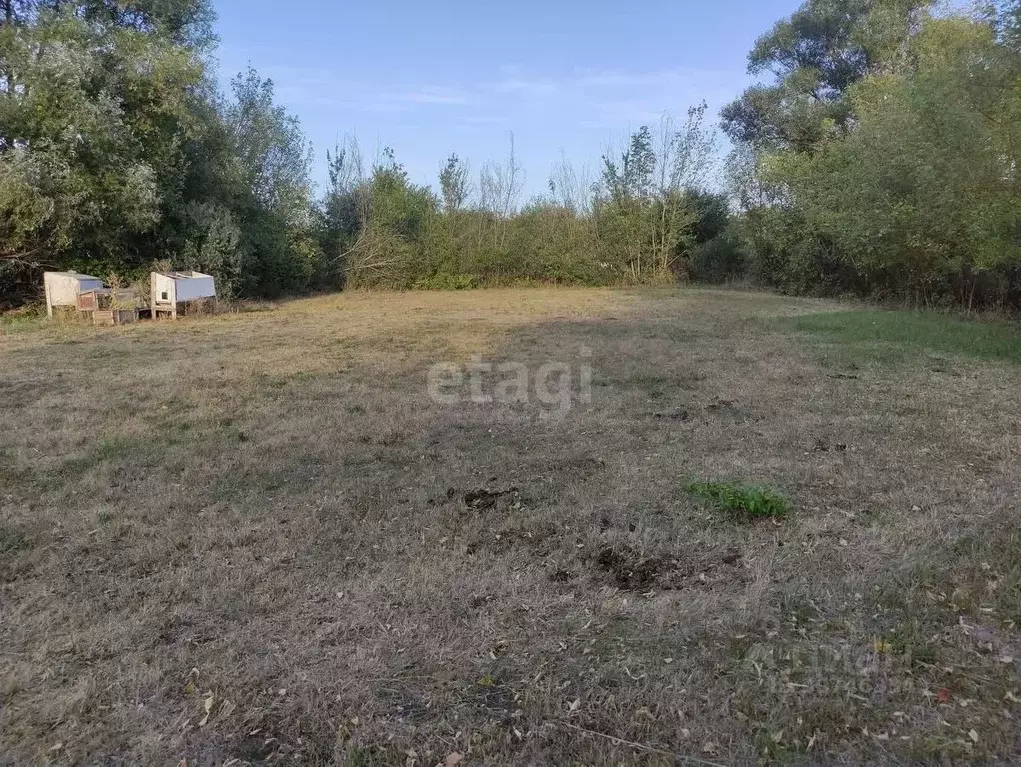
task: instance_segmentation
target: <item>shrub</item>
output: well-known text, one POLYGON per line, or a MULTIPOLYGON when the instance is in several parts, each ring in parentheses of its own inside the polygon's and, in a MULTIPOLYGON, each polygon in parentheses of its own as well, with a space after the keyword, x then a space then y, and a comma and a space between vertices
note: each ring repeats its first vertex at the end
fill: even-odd
POLYGON ((717 507, 751 519, 766 518, 783 518, 790 512, 790 502, 780 494, 768 488, 731 482, 706 482, 695 481, 687 483, 684 489, 717 507))
POLYGON ((713 238, 692 248, 689 255, 691 278, 697 282, 720 283, 743 277, 746 270, 745 256, 738 238, 728 230, 713 238))

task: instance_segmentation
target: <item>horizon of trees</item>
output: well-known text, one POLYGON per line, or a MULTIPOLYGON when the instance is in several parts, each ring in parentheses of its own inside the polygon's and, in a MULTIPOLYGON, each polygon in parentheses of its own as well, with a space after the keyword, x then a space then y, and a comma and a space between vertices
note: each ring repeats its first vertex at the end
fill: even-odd
POLYGON ((0 305, 17 303, 37 293, 42 268, 70 269, 129 280, 145 275, 156 260, 213 273, 226 296, 269 296, 345 288, 454 289, 510 283, 627 284, 684 280, 747 280, 792 293, 857 295, 924 305, 1021 308, 1021 136, 1021 0, 980 3, 966 10, 944 10, 925 0, 810 0, 759 38, 749 56, 749 71, 763 79, 722 110, 720 127, 734 146, 729 158, 719 158, 719 135, 704 102, 678 122, 669 116, 633 132, 622 146, 604 153, 596 170, 561 159, 551 169, 545 193, 525 200, 523 169, 510 133, 507 156, 475 167, 455 150, 440 164, 436 187, 413 184, 391 147, 366 160, 355 138, 347 138, 325 154, 328 182, 319 194, 311 180, 314 158, 297 118, 275 103, 273 84, 250 68, 236 76, 225 94, 214 83, 209 59, 215 47, 210 0, 0 0, 0 305))

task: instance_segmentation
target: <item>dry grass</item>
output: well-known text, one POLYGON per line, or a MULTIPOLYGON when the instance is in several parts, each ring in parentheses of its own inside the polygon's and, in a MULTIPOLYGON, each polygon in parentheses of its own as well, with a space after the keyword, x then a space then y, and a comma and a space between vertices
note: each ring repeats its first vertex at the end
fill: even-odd
POLYGON ((291 302, 267 311, 108 329, 24 325, 0 337, 0 761, 206 763, 226 761, 433 765, 458 752, 470 764, 841 762, 1013 759, 1019 757, 1021 570, 1019 366, 974 360, 913 358, 844 375, 783 318, 833 310, 834 305, 755 294, 703 291, 496 290, 470 293, 358 294, 291 302), (426 369, 437 360, 576 361, 581 346, 592 349, 593 402, 552 420, 538 403, 439 405, 426 396, 426 369), (719 513, 683 490, 690 478, 744 482, 776 489, 793 502, 789 517, 748 523, 719 513))

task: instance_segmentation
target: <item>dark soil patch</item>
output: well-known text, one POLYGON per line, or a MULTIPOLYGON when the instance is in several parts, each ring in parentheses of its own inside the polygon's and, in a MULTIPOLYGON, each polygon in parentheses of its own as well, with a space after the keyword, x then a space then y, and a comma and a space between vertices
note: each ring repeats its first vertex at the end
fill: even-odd
POLYGON ((480 489, 468 492, 464 496, 464 502, 469 509, 476 510, 489 510, 505 504, 511 508, 520 508, 520 495, 517 487, 512 487, 505 490, 498 490, 480 489))
POLYGON ((629 546, 606 547, 600 550, 590 561, 594 567, 610 576, 615 585, 622 589, 637 591, 645 591, 655 588, 666 590, 674 590, 692 587, 710 587, 723 583, 743 580, 742 559, 740 553, 734 550, 713 553, 708 556, 681 559, 668 556, 644 556, 629 546))
POLYGON ((558 583, 565 583, 570 581, 575 577, 574 573, 562 568, 559 568, 550 574, 549 578, 551 582, 558 583))
POLYGON ((642 557, 628 547, 615 548, 605 547, 595 556, 594 563, 599 569, 610 574, 618 587, 630 590, 642 590, 650 588, 662 571, 671 566, 668 561, 659 557, 642 557))
MULTIPOLYGON (((831 445, 821 438, 817 438, 813 450, 816 452, 829 452, 831 449, 831 445)), ((838 443, 833 445, 832 444, 832 449, 838 452, 847 452, 847 445, 844 443, 838 443)))

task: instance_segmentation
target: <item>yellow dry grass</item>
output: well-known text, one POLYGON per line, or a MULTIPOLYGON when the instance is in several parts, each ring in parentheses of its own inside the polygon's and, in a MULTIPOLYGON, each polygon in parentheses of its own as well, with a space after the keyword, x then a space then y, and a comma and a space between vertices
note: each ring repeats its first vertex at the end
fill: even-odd
POLYGON ((351 294, 289 302, 257 311, 115 328, 27 325, 0 335, 0 762, 264 762, 435 765, 456 752, 468 763, 689 763, 940 761, 1017 758, 1021 603, 1019 367, 955 359, 866 368, 853 374, 826 366, 816 349, 777 319, 829 310, 830 303, 724 291, 533 289, 457 293, 351 294), (427 371, 434 362, 468 362, 476 354, 495 362, 591 364, 593 399, 554 419, 541 402, 440 405, 427 395, 427 371), (682 489, 692 477, 736 480, 775 487, 794 503, 789 519, 745 524, 705 506, 682 489))

